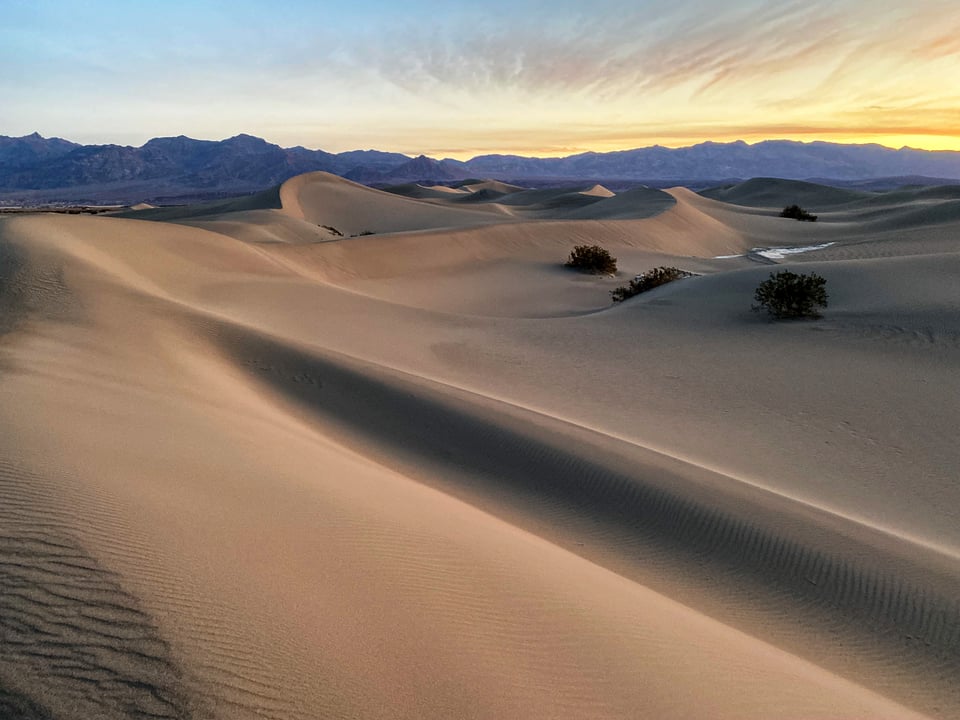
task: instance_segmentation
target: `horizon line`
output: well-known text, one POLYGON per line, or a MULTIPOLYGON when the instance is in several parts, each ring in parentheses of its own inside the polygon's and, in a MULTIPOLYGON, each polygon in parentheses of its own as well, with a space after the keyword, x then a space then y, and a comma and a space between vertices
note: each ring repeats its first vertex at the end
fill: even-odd
MULTIPOLYGON (((657 148, 669 150, 682 150, 707 145, 744 145, 752 147, 766 143, 789 143, 801 145, 839 145, 849 147, 864 147, 873 146, 896 152, 906 150, 929 153, 947 153, 960 154, 960 150, 945 148, 932 149, 905 145, 898 147, 880 142, 851 142, 828 140, 802 140, 786 137, 772 137, 751 141, 741 138, 727 141, 707 139, 687 144, 674 145, 657 142, 650 144, 610 150, 582 150, 565 154, 529 154, 504 151, 479 153, 462 161, 450 156, 438 157, 428 154, 432 151, 414 151, 386 150, 374 147, 356 148, 340 151, 329 151, 321 147, 311 148, 303 144, 285 145, 251 133, 242 132, 219 139, 199 138, 184 134, 172 135, 159 135, 148 139, 139 145, 110 142, 97 142, 89 143, 77 142, 58 135, 46 136, 37 131, 23 135, 0 136, 15 140, 37 137, 43 140, 59 140, 85 147, 125 147, 139 149, 154 140, 182 138, 199 142, 219 143, 243 137, 253 138, 286 150, 297 148, 336 155, 354 152, 379 152, 403 155, 412 159, 423 157, 437 161, 450 160, 465 162, 482 157, 501 156, 517 157, 527 159, 562 159, 590 154, 603 155, 657 148)), ((465 154, 457 151, 445 151, 457 154, 465 154)))

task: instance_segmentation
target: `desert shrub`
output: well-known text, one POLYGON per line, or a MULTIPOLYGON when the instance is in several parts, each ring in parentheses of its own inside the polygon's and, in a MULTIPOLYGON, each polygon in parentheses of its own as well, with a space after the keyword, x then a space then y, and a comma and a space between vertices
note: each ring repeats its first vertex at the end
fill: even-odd
POLYGON ((332 226, 324 225, 320 225, 320 227, 326 230, 335 236, 342 237, 343 233, 336 228, 332 226))
POLYGON ((780 217, 795 219, 799 221, 817 222, 818 216, 812 214, 803 209, 802 207, 796 204, 785 207, 780 213, 780 217))
POLYGON ((757 303, 752 309, 758 312, 765 308, 770 315, 778 319, 795 318, 818 318, 820 314, 817 308, 828 306, 828 296, 825 288, 826 280, 817 274, 798 274, 788 271, 779 271, 763 282, 756 289, 754 298, 757 303))
POLYGON ((693 275, 694 274, 674 267, 660 266, 637 276, 630 281, 628 285, 618 287, 611 292, 614 302, 619 302, 667 283, 693 275))
POLYGON ((566 264, 568 266, 586 272, 601 274, 611 274, 616 272, 617 266, 616 258, 611 256, 607 250, 597 245, 579 245, 574 247, 566 264))

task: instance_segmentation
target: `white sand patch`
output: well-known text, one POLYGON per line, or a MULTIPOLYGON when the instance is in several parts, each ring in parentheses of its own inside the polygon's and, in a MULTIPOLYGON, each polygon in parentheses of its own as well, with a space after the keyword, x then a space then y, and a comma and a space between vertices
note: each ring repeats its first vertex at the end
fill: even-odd
POLYGON ((777 248, 755 248, 750 252, 772 260, 782 260, 789 256, 825 249, 837 243, 830 242, 824 244, 812 246, 789 247, 777 248))

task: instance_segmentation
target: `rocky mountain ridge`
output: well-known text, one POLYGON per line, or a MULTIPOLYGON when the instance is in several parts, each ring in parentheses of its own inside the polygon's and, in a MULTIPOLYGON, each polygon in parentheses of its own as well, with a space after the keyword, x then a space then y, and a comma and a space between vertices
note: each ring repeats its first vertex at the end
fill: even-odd
POLYGON ((752 144, 707 142, 684 148, 651 147, 604 153, 589 152, 562 158, 540 158, 509 155, 483 155, 464 162, 372 150, 332 153, 300 147, 284 148, 245 133, 222 141, 197 140, 183 136, 154 138, 140 147, 113 145, 82 145, 58 138, 45 138, 36 133, 19 138, 0 136, 0 200, 7 204, 58 201, 96 202, 179 201, 216 198, 258 191, 304 172, 323 170, 366 184, 382 186, 403 183, 453 183, 469 178, 493 178, 510 182, 542 185, 570 181, 597 181, 620 186, 680 184, 703 187, 721 182, 760 176, 786 178, 831 180, 846 184, 910 176, 948 181, 960 179, 960 152, 886 148, 882 146, 774 140, 752 144))

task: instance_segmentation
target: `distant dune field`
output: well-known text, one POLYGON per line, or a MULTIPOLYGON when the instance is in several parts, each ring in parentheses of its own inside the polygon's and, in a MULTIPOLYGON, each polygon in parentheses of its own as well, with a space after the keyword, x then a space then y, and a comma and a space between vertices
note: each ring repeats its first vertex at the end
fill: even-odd
POLYGON ((483 181, 452 189, 406 184, 380 192, 325 173, 310 173, 256 196, 183 208, 142 208, 117 216, 9 215, 0 223, 0 718, 277 718, 890 718, 960 718, 960 196, 954 187, 868 193, 765 178, 704 193, 641 188, 617 194, 597 185, 545 191, 483 181), (773 322, 750 310, 756 284, 783 267, 825 276, 831 301, 818 321, 773 322), (615 305, 609 291, 660 264, 696 274, 615 305), (617 276, 577 274, 562 265, 577 244, 601 244, 619 259, 617 276), (815 224, 778 218, 779 210, 795 201, 820 216, 815 224))

